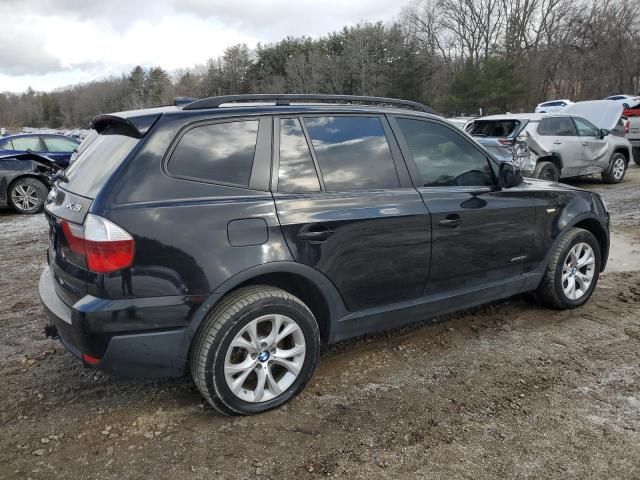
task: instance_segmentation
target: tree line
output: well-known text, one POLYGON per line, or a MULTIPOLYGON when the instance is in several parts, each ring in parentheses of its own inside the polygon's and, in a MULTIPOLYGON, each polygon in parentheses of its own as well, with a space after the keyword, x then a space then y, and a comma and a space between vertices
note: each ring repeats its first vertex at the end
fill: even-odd
POLYGON ((125 75, 60 89, 48 93, 29 90, 23 94, 0 93, 0 126, 85 127, 95 114, 170 104, 176 96, 202 97, 244 93, 320 93, 389 96, 420 101, 445 114, 494 113, 509 111, 530 111, 538 102, 554 98, 586 99, 603 97, 616 93, 640 93, 640 2, 635 0, 419 0, 414 0, 393 23, 363 23, 317 38, 288 38, 251 49, 243 44, 228 47, 221 57, 209 59, 206 64, 170 73, 159 66, 148 68, 137 66, 125 75))

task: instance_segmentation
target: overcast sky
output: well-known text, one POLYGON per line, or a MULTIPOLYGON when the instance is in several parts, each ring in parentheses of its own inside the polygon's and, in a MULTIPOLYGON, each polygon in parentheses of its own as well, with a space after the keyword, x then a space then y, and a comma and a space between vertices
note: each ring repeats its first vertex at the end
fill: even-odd
POLYGON ((243 41, 253 48, 258 42, 273 42, 288 36, 319 36, 362 21, 394 20, 408 0, 387 1, 381 0, 45 0, 0 0, 0 91, 24 91, 30 86, 37 90, 47 91, 63 86, 98 79, 128 71, 135 65, 151 66, 159 65, 169 71, 204 63, 208 58, 220 56, 226 47, 243 41))

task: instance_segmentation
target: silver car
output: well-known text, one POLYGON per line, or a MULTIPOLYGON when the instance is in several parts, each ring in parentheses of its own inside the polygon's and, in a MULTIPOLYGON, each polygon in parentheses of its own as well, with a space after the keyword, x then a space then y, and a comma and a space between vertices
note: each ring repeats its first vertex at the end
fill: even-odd
POLYGON ((501 161, 513 161, 520 169, 525 176, 555 181, 562 178, 596 174, 601 174, 604 181, 611 183, 618 183, 623 179, 631 156, 631 146, 627 138, 609 134, 614 129, 622 113, 622 105, 611 102, 594 101, 592 102, 579 102, 567 107, 562 113, 550 114, 506 114, 480 118, 467 127, 467 131, 501 161))

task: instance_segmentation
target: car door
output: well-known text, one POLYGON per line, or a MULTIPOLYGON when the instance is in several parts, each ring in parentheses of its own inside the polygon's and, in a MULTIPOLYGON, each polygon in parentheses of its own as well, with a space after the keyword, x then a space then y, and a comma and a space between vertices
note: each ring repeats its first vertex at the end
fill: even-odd
POLYGON ((581 168, 578 174, 583 175, 600 173, 602 170, 607 168, 610 157, 607 139, 600 136, 600 131, 597 127, 587 120, 581 117, 573 116, 573 120, 579 133, 582 145, 583 153, 581 164, 581 168))
POLYGON ((430 252, 430 216, 420 196, 413 186, 385 117, 380 115, 358 115, 329 114, 275 118, 273 193, 278 217, 288 246, 296 261, 318 269, 336 286, 349 311, 358 311, 422 297, 428 273, 430 252))
POLYGON ((431 215, 432 233, 432 250, 430 272, 426 293, 431 294, 479 289, 494 285, 508 285, 517 292, 523 281, 522 274, 540 259, 532 258, 535 212, 530 200, 516 190, 500 190, 497 186, 494 170, 486 153, 454 129, 438 121, 405 117, 393 117, 390 121, 417 187, 431 215))
POLYGON ((567 116, 551 116, 542 118, 536 131, 538 137, 538 141, 544 149, 557 155, 561 158, 562 166, 561 177, 576 175, 581 167, 583 155, 582 150, 582 143, 571 117, 567 116))

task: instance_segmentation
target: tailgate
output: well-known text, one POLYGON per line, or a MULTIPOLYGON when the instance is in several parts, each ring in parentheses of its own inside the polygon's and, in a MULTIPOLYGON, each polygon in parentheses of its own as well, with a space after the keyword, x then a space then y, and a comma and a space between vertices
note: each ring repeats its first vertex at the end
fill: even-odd
POLYGON ((49 224, 49 240, 48 259, 56 292, 65 304, 71 306, 87 293, 87 275, 86 264, 84 259, 73 252, 70 247, 63 231, 62 222, 67 221, 73 224, 81 225, 90 207, 92 200, 67 191, 56 185, 51 191, 45 207, 45 214, 49 224))

